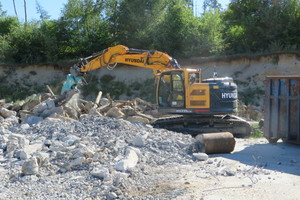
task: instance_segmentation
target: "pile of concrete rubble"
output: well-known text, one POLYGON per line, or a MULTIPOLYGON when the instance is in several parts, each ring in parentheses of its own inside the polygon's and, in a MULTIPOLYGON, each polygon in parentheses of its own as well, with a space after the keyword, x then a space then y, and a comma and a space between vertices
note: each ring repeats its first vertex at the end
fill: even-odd
POLYGON ((111 117, 113 118, 124 119, 131 122, 140 122, 146 124, 148 124, 154 120, 158 110, 151 104, 138 98, 131 101, 119 101, 121 100, 113 101, 108 95, 108 98, 98 98, 96 102, 88 101, 79 98, 79 94, 74 95, 67 103, 60 106, 56 101, 55 97, 49 93, 43 94, 35 94, 22 101, 14 103, 5 103, 5 100, 0 100, 0 126, 6 125, 8 126, 12 126, 19 123, 32 125, 47 118, 59 118, 63 120, 78 120, 89 115, 95 115, 111 117))
POLYGON ((65 104, 60 105, 51 94, 32 95, 23 101, 8 103, 0 99, 0 197, 4 199, 29 199, 33 197, 39 199, 154 199, 163 197, 158 194, 144 194, 150 188, 154 188, 166 177, 171 178, 166 173, 159 174, 165 168, 172 168, 193 163, 206 161, 209 165, 203 170, 209 174, 232 175, 231 171, 218 171, 212 172, 210 166, 214 165, 218 166, 219 161, 209 160, 207 154, 200 152, 201 145, 190 136, 161 129, 156 129, 149 125, 159 115, 155 106, 140 99, 129 101, 114 101, 108 96, 102 99, 100 94, 94 102, 80 99, 78 94, 65 104))
MULTIPOLYGON (((82 100, 84 99, 79 98, 79 94, 74 95, 67 103, 60 106, 56 100, 54 95, 49 93, 43 93, 45 94, 32 95, 24 100, 13 103, 6 103, 5 100, 0 100, 0 126, 6 125, 8 126, 12 126, 19 123, 32 125, 47 118, 59 118, 62 120, 78 120, 89 115, 95 115, 104 116, 121 119, 124 119, 131 122, 140 122, 145 124, 149 124, 157 118, 161 116, 158 112, 156 106, 139 98, 129 101, 112 100, 108 95, 107 98, 102 98, 99 94, 95 102, 82 100)), ((240 105, 238 115, 249 120, 259 120, 263 118, 262 112, 257 108, 253 106, 240 105)))
POLYGON ((152 167, 162 166, 170 164, 184 164, 207 159, 207 155, 198 152, 196 144, 191 136, 153 128, 147 124, 153 119, 147 114, 151 105, 139 99, 127 102, 113 101, 108 98, 102 98, 99 104, 94 102, 89 102, 77 99, 58 107, 48 94, 30 96, 26 101, 15 103, 6 103, 2 99, 0 109, 0 197, 6 199, 24 199, 34 197, 38 199, 88 199, 114 199, 118 198, 127 199, 133 197, 125 191, 142 191, 154 186, 157 180, 152 180, 146 175, 150 173, 152 167))

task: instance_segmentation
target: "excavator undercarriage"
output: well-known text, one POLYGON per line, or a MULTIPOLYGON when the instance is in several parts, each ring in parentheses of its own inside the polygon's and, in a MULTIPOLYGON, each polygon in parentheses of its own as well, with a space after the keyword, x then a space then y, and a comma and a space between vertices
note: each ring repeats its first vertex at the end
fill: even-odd
POLYGON ((161 118, 153 122, 152 125, 156 128, 163 128, 169 130, 186 134, 190 134, 194 136, 204 133, 224 132, 228 132, 232 133, 236 137, 242 138, 245 137, 250 136, 252 129, 249 123, 245 120, 239 117, 232 115, 197 116, 184 115, 182 116, 178 116, 163 118, 161 118))

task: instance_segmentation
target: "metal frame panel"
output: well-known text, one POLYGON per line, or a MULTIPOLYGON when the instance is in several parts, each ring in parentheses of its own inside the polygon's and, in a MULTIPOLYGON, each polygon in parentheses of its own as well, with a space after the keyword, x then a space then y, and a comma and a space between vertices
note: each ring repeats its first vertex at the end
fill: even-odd
POLYGON ((281 138, 285 141, 300 144, 300 76, 267 76, 265 82, 265 122, 264 131, 265 137, 269 139, 269 141, 276 141, 281 138))

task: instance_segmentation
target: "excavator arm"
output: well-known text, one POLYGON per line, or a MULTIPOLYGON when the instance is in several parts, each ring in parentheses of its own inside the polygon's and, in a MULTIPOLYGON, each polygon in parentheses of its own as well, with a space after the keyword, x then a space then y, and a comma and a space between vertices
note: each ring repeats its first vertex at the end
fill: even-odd
POLYGON ((100 52, 86 58, 81 59, 78 63, 71 67, 71 74, 76 77, 81 76, 85 73, 103 67, 107 67, 108 69, 112 69, 119 63, 134 66, 147 68, 152 69, 155 76, 157 76, 161 71, 169 69, 179 69, 181 68, 177 61, 165 53, 158 51, 132 49, 122 45, 118 45, 113 47, 110 47, 100 52))
POLYGON ((83 75, 87 72, 98 69, 102 67, 106 67, 111 70, 119 63, 134 66, 148 68, 153 70, 154 75, 158 78, 161 71, 172 69, 181 69, 180 65, 178 64, 176 60, 171 57, 167 54, 159 51, 132 49, 122 45, 118 45, 116 46, 107 48, 95 54, 85 58, 81 58, 79 62, 72 66, 65 82, 62 88, 61 93, 63 97, 61 99, 67 101, 74 95, 74 91, 78 91, 76 86, 84 82, 83 75))

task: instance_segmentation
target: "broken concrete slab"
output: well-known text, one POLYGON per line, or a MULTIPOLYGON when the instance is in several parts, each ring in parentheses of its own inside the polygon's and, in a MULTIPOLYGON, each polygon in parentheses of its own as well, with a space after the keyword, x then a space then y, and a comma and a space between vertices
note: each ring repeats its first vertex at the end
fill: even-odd
POLYGON ((35 106, 41 103, 41 95, 34 94, 28 97, 24 100, 25 102, 22 108, 23 110, 32 111, 35 106))
POLYGON ((106 114, 107 117, 116 118, 121 118, 125 116, 120 109, 116 107, 112 107, 111 110, 110 108, 106 114))
POLYGON ((117 171, 125 172, 126 171, 129 169, 134 168, 137 164, 139 160, 139 158, 137 154, 134 150, 130 149, 128 149, 127 148, 125 157, 126 158, 122 159, 116 163, 115 167, 117 171))
POLYGON ((30 125, 36 124, 37 123, 44 120, 42 119, 44 118, 37 116, 36 116, 32 115, 34 116, 29 116, 25 122, 26 123, 30 125))
POLYGON ((100 102, 101 106, 105 106, 110 104, 110 102, 108 98, 101 98, 100 102))
POLYGON ((133 140, 132 144, 137 147, 144 147, 146 143, 146 141, 147 135, 142 135, 144 136, 138 135, 133 139, 133 140))
POLYGON ((208 159, 208 155, 205 153, 193 153, 193 155, 192 153, 193 157, 199 161, 206 161, 208 159))
POLYGON ((131 117, 127 117, 126 120, 130 122, 137 122, 145 124, 149 124, 150 122, 148 119, 140 116, 129 116, 131 117))
POLYGON ((31 155, 37 152, 42 150, 43 144, 44 143, 36 143, 38 144, 25 145, 24 150, 28 155, 31 155))
POLYGON ((22 101, 20 101, 16 103, 14 103, 11 109, 12 110, 17 112, 21 110, 25 102, 23 99, 22 101))
POLYGON ((43 113, 46 110, 50 110, 55 108, 55 104, 54 100, 50 99, 48 99, 46 100, 41 103, 37 105, 33 108, 33 113, 36 115, 43 113))
MULTIPOLYGON (((96 109, 98 108, 92 108, 91 110, 90 108, 88 115, 97 115, 102 116, 102 114, 96 109)), ((80 115, 80 117, 81 117, 81 116, 80 115)))
POLYGON ((91 170, 91 175, 95 177, 99 178, 105 181, 110 180, 111 178, 111 176, 109 170, 106 168, 102 168, 98 166, 98 167, 93 168, 92 172, 91 170))
POLYGON ((0 115, 4 117, 5 118, 12 117, 10 116, 15 116, 18 114, 14 111, 12 111, 7 109, 3 107, 0 107, 0 115))
POLYGON ((30 157, 29 156, 24 150, 19 150, 15 151, 15 157, 21 160, 26 160, 30 157))
POLYGON ((38 163, 36 157, 33 157, 29 159, 23 163, 22 168, 22 173, 25 175, 33 175, 38 173, 39 172, 39 168, 38 163))
POLYGON ((0 99, 0 106, 5 104, 6 100, 5 102, 5 99, 0 99))
POLYGON ((127 116, 132 116, 136 115, 136 112, 134 108, 129 106, 126 106, 122 108, 121 111, 127 116))

